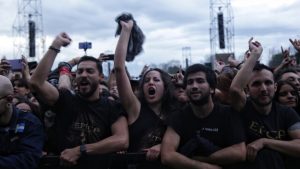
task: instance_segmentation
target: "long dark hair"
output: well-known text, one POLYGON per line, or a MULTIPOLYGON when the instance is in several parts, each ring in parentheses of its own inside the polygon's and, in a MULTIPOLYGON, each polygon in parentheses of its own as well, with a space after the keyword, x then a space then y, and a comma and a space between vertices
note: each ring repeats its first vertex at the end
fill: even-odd
POLYGON ((138 97, 141 102, 141 104, 148 104, 145 98, 143 87, 145 83, 145 77, 148 73, 152 71, 156 71, 160 73, 164 86, 164 91, 163 96, 161 101, 162 103, 161 111, 161 115, 166 118, 168 117, 171 112, 175 110, 176 106, 174 103, 175 101, 175 99, 173 95, 174 87, 173 83, 172 83, 170 75, 164 71, 158 68, 152 68, 150 69, 144 73, 140 81, 139 88, 139 93, 138 97))
POLYGON ((295 96, 297 101, 297 106, 295 107, 293 107, 295 111, 299 114, 300 114, 300 110, 299 101, 300 96, 297 88, 295 85, 287 81, 285 81, 281 80, 277 82, 277 89, 274 96, 275 101, 279 102, 280 104, 279 99, 279 94, 281 89, 284 85, 288 85, 292 87, 295 92, 295 96))

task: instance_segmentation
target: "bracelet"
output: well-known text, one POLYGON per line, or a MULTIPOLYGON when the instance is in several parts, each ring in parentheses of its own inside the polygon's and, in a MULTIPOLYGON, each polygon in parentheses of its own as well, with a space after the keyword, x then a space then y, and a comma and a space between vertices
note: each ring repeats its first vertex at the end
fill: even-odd
POLYGON ((86 156, 87 155, 87 151, 86 146, 85 144, 81 144, 80 147, 80 155, 82 156, 86 156))
POLYGON ((245 62, 243 61, 237 65, 236 68, 236 69, 240 69, 240 66, 245 62))
POLYGON ((61 52, 60 51, 60 49, 58 49, 52 46, 50 46, 49 49, 55 51, 57 53, 61 52))

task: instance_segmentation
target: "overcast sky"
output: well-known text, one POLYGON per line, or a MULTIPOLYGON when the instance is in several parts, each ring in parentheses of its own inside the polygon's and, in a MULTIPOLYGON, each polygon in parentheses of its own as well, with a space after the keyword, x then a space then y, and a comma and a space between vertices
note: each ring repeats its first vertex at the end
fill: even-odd
MULTIPOLYGON (((192 63, 205 62, 210 53, 209 30, 210 17, 209 19, 209 1, 207 0, 139 0, 48 0, 42 2, 44 34, 46 38, 46 47, 50 45, 54 37, 60 32, 64 31, 68 33, 73 40, 72 44, 61 52, 57 58, 57 61, 66 60, 76 56, 82 56, 84 52, 78 49, 78 42, 85 41, 89 41, 93 43, 93 48, 87 51, 88 55, 92 55, 96 57, 102 52, 107 51, 114 51, 117 39, 114 36, 117 25, 114 18, 123 12, 127 12, 132 13, 137 23, 143 31, 146 37, 144 45, 144 52, 136 57, 133 63, 128 64, 130 73, 134 75, 138 74, 144 64, 149 64, 153 63, 157 64, 167 62, 170 60, 183 60, 182 53, 182 47, 191 46, 192 63)), ((281 45, 286 48, 290 45, 288 38, 300 39, 300 25, 299 18, 300 0, 232 0, 231 3, 234 15, 235 39, 235 55, 240 57, 247 48, 247 41, 252 36, 257 40, 261 42, 264 48, 263 61, 267 63, 270 49, 280 50, 281 45)), ((8 58, 13 58, 13 47, 12 26, 17 15, 17 0, 0 0, 1 21, 0 32, 0 56, 5 56, 8 58)))

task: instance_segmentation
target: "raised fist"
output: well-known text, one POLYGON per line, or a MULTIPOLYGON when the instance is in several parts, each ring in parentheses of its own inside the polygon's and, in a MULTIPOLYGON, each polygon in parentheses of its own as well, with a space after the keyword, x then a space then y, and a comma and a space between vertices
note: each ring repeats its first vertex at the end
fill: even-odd
POLYGON ((69 36, 69 34, 68 36, 65 32, 61 32, 63 33, 58 34, 52 43, 52 47, 53 46, 59 49, 61 46, 65 47, 69 45, 70 44, 72 40, 69 36))
POLYGON ((253 42, 253 37, 251 37, 248 42, 249 46, 250 55, 254 55, 258 57, 260 57, 262 53, 263 49, 261 45, 258 41, 253 42))
POLYGON ((121 25, 123 29, 131 31, 130 30, 132 29, 133 25, 133 20, 130 20, 126 22, 124 21, 120 21, 121 25))

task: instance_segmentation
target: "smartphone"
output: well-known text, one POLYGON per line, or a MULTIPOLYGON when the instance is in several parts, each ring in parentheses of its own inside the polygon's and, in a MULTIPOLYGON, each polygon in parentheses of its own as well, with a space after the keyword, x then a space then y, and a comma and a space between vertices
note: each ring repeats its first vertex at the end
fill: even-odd
POLYGON ((103 56, 103 60, 114 60, 114 54, 104 54, 103 56))
POLYGON ((35 61, 31 61, 33 62, 28 62, 29 69, 31 70, 36 68, 37 66, 37 62, 35 61))
POLYGON ((7 60, 8 62, 11 66, 11 70, 14 71, 22 71, 23 67, 22 63, 22 59, 15 59, 11 60, 7 60))
POLYGON ((92 43, 90 42, 80 42, 79 45, 79 49, 84 49, 85 50, 93 48, 92 47, 92 43))

